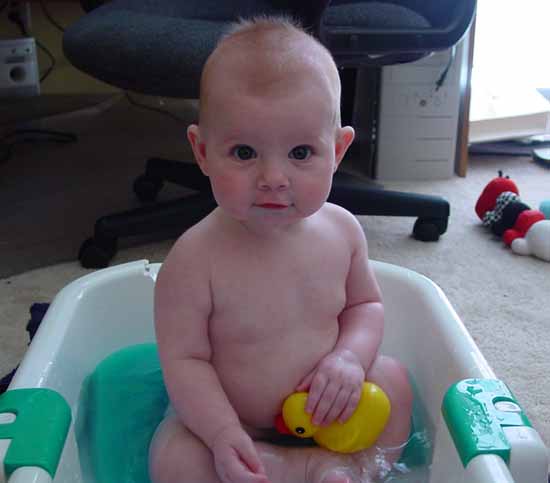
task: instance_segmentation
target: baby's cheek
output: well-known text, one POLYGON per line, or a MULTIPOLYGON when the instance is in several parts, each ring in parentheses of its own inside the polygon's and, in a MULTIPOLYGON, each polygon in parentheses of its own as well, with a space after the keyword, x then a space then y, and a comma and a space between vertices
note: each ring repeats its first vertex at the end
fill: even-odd
POLYGON ((247 199, 250 189, 247 182, 236 176, 224 175, 211 180, 213 190, 216 200, 221 207, 234 207, 236 208, 247 199))
POLYGON ((325 179, 321 178, 313 182, 307 183, 301 190, 305 202, 315 211, 321 207, 328 197, 330 192, 331 186, 330 180, 325 179))
POLYGON ((229 174, 221 174, 212 179, 213 190, 223 197, 232 196, 236 193, 238 193, 241 183, 238 177, 232 176, 229 174))

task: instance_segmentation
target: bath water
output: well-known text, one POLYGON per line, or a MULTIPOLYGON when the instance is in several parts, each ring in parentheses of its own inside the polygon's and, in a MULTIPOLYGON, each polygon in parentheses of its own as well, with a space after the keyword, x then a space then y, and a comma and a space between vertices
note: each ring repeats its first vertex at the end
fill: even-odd
MULTIPOLYGON (((157 426, 163 418, 168 399, 164 386, 155 344, 144 344, 126 348, 113 354, 100 363, 92 374, 87 377, 82 386, 75 421, 75 434, 83 483, 149 483, 148 472, 148 445, 157 426)), ((413 382, 414 401, 413 408, 413 429, 399 461, 391 468, 381 450, 377 459, 377 468, 380 468, 379 481, 390 482, 427 483, 429 478, 429 466, 431 462, 433 428, 413 382)), ((369 479, 356 475, 364 483, 369 479)))

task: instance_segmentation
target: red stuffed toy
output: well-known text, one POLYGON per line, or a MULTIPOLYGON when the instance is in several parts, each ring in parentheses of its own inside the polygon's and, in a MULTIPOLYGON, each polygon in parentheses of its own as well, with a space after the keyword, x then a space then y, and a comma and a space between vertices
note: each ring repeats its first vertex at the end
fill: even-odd
POLYGON ((489 211, 495 208, 498 196, 504 192, 512 192, 519 195, 519 191, 515 183, 508 177, 503 177, 502 171, 498 171, 499 176, 490 181, 484 189, 477 201, 475 208, 476 213, 481 220, 483 220, 485 214, 489 211))
POLYGON ((520 200, 518 188, 515 183, 499 171, 499 175, 488 183, 478 199, 475 208, 476 213, 486 227, 490 229, 492 233, 502 238, 506 246, 510 246, 513 252, 524 255, 533 255, 539 258, 550 262, 550 220, 545 220, 545 214, 541 211, 532 209, 520 200))
POLYGON ((509 229, 504 232, 503 239, 504 243, 508 246, 517 238, 524 238, 526 233, 533 224, 545 219, 544 214, 538 210, 525 210, 519 214, 513 228, 509 229))

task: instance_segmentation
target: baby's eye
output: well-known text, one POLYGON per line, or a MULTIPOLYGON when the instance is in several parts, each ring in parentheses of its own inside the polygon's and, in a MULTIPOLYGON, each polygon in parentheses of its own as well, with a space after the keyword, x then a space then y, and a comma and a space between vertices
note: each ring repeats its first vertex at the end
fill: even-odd
POLYGON ((289 154, 290 158, 296 159, 299 160, 304 160, 308 158, 312 155, 312 150, 310 146, 304 145, 299 145, 301 146, 294 147, 289 154))
POLYGON ((256 153, 254 149, 251 147, 247 145, 239 145, 237 146, 236 146, 232 149, 231 154, 240 160, 244 161, 249 160, 255 157, 256 157, 256 153))

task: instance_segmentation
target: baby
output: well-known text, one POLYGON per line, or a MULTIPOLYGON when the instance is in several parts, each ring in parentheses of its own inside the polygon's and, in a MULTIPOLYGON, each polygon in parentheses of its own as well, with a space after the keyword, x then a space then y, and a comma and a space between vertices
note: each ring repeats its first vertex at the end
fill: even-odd
POLYGON ((265 18, 240 22, 229 35, 223 38, 205 65, 201 81, 199 125, 190 125, 187 132, 197 163, 209 179, 219 208, 181 236, 167 257, 158 276, 155 295, 155 321, 159 352, 171 405, 150 446, 150 474, 154 483, 318 483, 345 483, 364 479, 383 448, 391 465, 409 436, 412 398, 406 370, 396 361, 378 353, 383 334, 383 308, 380 291, 369 261, 364 232, 354 216, 342 208, 327 202, 333 175, 354 138, 353 128, 340 126, 340 79, 332 56, 318 41, 284 18, 265 18), (340 455, 318 447, 296 448, 272 444, 274 420, 287 396, 296 391, 309 390, 306 410, 312 414, 314 423, 326 425, 335 420, 346 421, 356 408, 364 379, 376 383, 387 393, 392 405, 391 417, 376 446, 356 455, 340 455))

